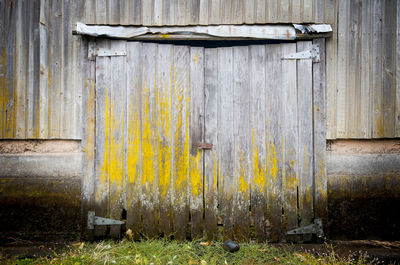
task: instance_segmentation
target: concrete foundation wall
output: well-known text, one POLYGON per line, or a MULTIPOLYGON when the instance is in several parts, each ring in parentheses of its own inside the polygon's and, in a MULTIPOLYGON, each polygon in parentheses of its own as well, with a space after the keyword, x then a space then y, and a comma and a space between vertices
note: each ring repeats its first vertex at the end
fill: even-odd
POLYGON ((82 154, 79 147, 79 141, 0 141, 0 240, 6 241, 18 234, 35 238, 45 238, 55 236, 59 239, 64 236, 69 238, 79 236, 81 217, 81 182, 82 154))
POLYGON ((343 239, 400 239, 400 140, 358 141, 360 140, 348 141, 336 141, 328 143, 327 162, 328 188, 328 206, 330 238, 343 239))

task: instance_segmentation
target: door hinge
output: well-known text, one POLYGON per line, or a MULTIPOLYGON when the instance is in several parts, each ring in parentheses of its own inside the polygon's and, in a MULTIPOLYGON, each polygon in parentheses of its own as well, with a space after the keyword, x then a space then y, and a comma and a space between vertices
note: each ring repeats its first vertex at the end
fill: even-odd
POLYGON ((97 57, 114 56, 126 56, 127 54, 126 49, 126 44, 124 43, 120 43, 125 45, 110 45, 113 46, 108 48, 102 47, 98 47, 95 42, 89 42, 88 49, 88 59, 90 60, 94 60, 96 56, 97 57))
POLYGON ((318 218, 316 218, 315 220, 314 218, 314 223, 309 225, 290 230, 285 233, 288 235, 296 235, 311 234, 315 234, 318 236, 316 237, 322 238, 324 235, 323 229, 322 220, 318 218))
POLYGON ((312 59, 313 62, 320 62, 320 55, 319 46, 317 45, 312 45, 311 49, 300 52, 295 53, 284 56, 280 59, 284 60, 288 60, 307 59, 312 59))
POLYGON ((125 222, 117 220, 106 218, 95 216, 95 212, 93 211, 89 211, 88 214, 87 223, 87 227, 89 230, 93 230, 96 226, 118 225, 123 225, 125 222))

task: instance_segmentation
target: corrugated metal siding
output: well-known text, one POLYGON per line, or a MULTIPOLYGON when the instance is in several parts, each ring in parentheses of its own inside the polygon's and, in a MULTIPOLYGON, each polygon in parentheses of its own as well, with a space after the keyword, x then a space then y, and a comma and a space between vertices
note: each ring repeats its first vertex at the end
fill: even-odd
POLYGON ((337 7, 338 11, 337 22, 334 26, 336 33, 332 39, 328 41, 327 51, 328 55, 327 66, 327 139, 344 138, 386 138, 400 137, 400 85, 398 81, 399 75, 396 75, 396 66, 400 61, 398 43, 400 39, 399 29, 400 1, 368 0, 355 0, 351 1, 339 0, 337 7))
POLYGON ((139 0, 91 0, 87 1, 81 0, 75 0, 85 2, 85 23, 90 24, 108 24, 157 26, 166 25, 188 25, 237 24, 276 23, 300 23, 304 22, 325 23, 333 23, 335 0, 233 0, 139 0))
POLYGON ((19 1, 1 1, 1 11, 0 26, 2 35, 0 41, 0 106, 1 112, 0 137, 10 139, 49 139, 53 138, 74 139, 79 139, 81 132, 80 116, 81 96, 81 86, 77 85, 82 74, 79 72, 81 53, 80 47, 81 39, 72 35, 72 1, 21 0, 19 1))

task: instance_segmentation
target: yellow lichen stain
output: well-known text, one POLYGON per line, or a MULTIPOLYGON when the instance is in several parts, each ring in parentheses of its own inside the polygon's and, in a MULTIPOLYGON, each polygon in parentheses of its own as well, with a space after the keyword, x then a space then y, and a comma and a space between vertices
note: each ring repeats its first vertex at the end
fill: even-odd
MULTIPOLYGON (((110 137, 110 158, 109 173, 110 185, 115 185, 116 189, 119 193, 125 185, 123 185, 124 169, 124 136, 123 129, 120 128, 124 128, 124 119, 117 116, 118 113, 115 111, 115 107, 114 103, 111 104, 110 137)), ((118 198, 120 196, 117 194, 118 198)))
POLYGON ((236 171, 238 175, 238 187, 240 192, 244 194, 246 194, 249 188, 249 186, 247 182, 247 160, 244 153, 239 151, 237 154, 239 161, 237 161, 237 167, 236 171))
POLYGON ((134 106, 131 103, 129 111, 128 137, 127 163, 127 168, 128 180, 130 184, 133 184, 138 177, 139 179, 140 173, 140 164, 139 166, 141 154, 140 145, 141 140, 140 129, 140 114, 138 110, 134 110, 133 108, 137 108, 139 106, 134 106))
POLYGON ((171 179, 172 161, 171 160, 172 156, 172 152, 170 143, 171 135, 171 126, 170 97, 167 95, 160 97, 160 112, 159 125, 161 134, 159 140, 159 188, 162 200, 164 198, 168 191, 170 187, 171 179))
POLYGON ((149 96, 150 98, 149 92, 149 88, 144 85, 143 111, 143 115, 142 122, 143 120, 142 143, 142 148, 143 166, 142 185, 146 185, 148 182, 148 185, 152 185, 154 180, 155 174, 155 168, 154 160, 155 152, 153 144, 152 145, 153 132, 151 124, 151 118, 149 96))
MULTIPOLYGON (((189 170, 189 128, 189 104, 185 106, 185 102, 189 103, 189 99, 185 94, 184 84, 177 84, 175 77, 174 80, 174 89, 175 109, 176 113, 175 117, 176 119, 175 123, 174 140, 174 189, 177 193, 175 194, 180 201, 185 198, 188 174, 189 170)), ((176 68, 174 71, 174 76, 176 76, 176 68)))
POLYGON ((276 149, 273 143, 271 141, 270 145, 269 154, 269 166, 270 164, 269 171, 271 172, 269 172, 272 177, 273 180, 275 181, 278 175, 278 162, 277 158, 276 149))
POLYGON ((193 57, 193 62, 196 63, 198 62, 199 58, 199 54, 197 53, 195 53, 193 57))
POLYGON ((201 182, 202 178, 201 169, 201 162, 202 152, 198 151, 196 156, 191 156, 190 159, 190 166, 191 164, 190 173, 190 179, 191 193, 196 197, 200 195, 202 187, 201 182))
POLYGON ((1 117, 0 130, 0 136, 3 138, 14 138, 15 122, 15 99, 13 95, 10 99, 10 82, 6 75, 6 48, 3 46, 0 64, 0 108, 2 119, 1 117))
POLYGON ((172 36, 169 34, 161 34, 160 37, 163 38, 169 38, 172 36))
POLYGON ((378 118, 377 120, 376 118, 376 123, 375 128, 376 126, 375 131, 376 129, 375 135, 378 136, 383 136, 384 134, 383 117, 382 112, 380 108, 380 107, 375 111, 380 114, 378 118))
POLYGON ((264 191, 264 188, 266 180, 264 163, 259 164, 259 157, 258 148, 255 142, 255 131, 253 127, 252 132, 252 162, 253 174, 255 189, 257 189, 260 191, 264 191))
POLYGON ((87 100, 86 106, 86 110, 90 113, 91 117, 87 122, 88 122, 87 127, 88 132, 86 140, 86 145, 84 150, 86 157, 88 161, 93 162, 94 160, 94 133, 90 133, 95 131, 94 130, 95 124, 94 118, 95 100, 95 84, 94 80, 89 80, 87 77, 85 80, 85 89, 89 89, 89 100, 87 100))

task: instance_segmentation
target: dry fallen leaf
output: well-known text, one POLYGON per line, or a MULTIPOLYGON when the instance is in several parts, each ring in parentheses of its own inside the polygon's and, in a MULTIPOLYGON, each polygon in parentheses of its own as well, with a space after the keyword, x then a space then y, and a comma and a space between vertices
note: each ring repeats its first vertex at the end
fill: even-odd
POLYGON ((80 246, 81 244, 81 242, 79 242, 71 244, 71 246, 80 246))
POLYGON ((127 238, 130 239, 132 239, 133 235, 133 233, 131 229, 128 229, 125 233, 127 238))
POLYGON ((204 242, 200 242, 200 245, 207 246, 211 245, 211 241, 208 241, 204 242))
POLYGON ((79 249, 83 249, 84 245, 84 242, 82 242, 79 247, 79 249))

